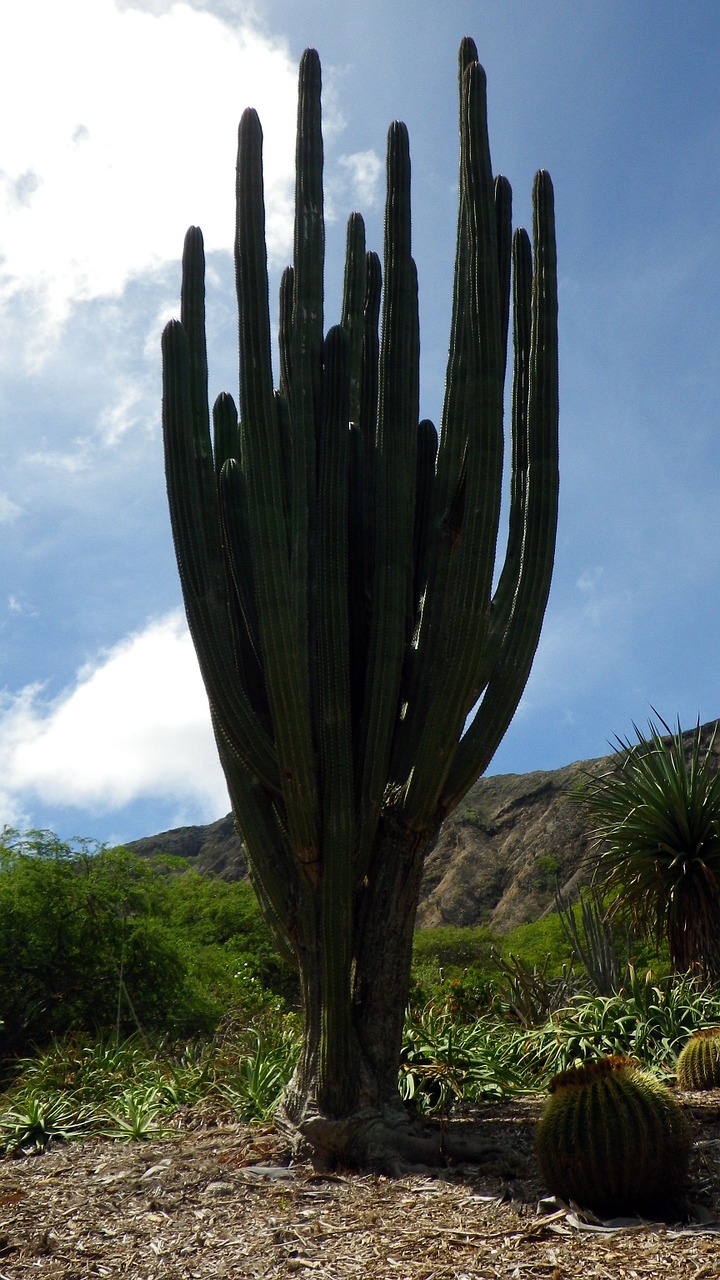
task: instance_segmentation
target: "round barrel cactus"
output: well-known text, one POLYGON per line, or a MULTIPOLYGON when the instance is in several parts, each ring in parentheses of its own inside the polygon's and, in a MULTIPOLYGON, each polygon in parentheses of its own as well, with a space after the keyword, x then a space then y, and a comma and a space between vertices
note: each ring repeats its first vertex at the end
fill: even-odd
POLYGON ((556 1075, 549 1085, 550 1096, 537 1130, 535 1151, 549 1189, 565 1201, 571 1201, 604 1217, 637 1213, 660 1219, 676 1207, 684 1188, 692 1140, 690 1128, 682 1109, 670 1091, 630 1058, 614 1055, 556 1075))
POLYGON ((677 1067, 677 1078, 680 1089, 700 1091, 720 1088, 720 1027, 696 1031, 684 1047, 679 1057, 677 1067))

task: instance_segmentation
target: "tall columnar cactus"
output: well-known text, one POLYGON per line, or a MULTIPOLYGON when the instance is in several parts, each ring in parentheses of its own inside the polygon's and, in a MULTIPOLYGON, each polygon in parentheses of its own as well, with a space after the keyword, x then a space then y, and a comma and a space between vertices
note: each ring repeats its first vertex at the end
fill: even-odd
MULTIPOLYGON (((163 420, 171 522, 188 619, 207 691, 220 755, 256 890, 281 942, 299 961, 305 1010, 305 1049, 285 1103, 286 1117, 309 1134, 313 1117, 346 1117, 364 1106, 380 1112, 397 1104, 397 1070, 414 919, 424 854, 443 820, 489 763, 519 702, 537 646, 551 579, 557 512, 557 295, 552 184, 546 172, 537 173, 533 191, 533 250, 525 230, 511 231, 511 192, 506 178, 493 179, 487 136, 485 78, 471 39, 460 49, 460 194, 449 362, 440 433, 419 415, 419 335, 416 267, 411 254, 410 163, 407 129, 396 121, 388 135, 384 263, 366 249, 362 217, 349 219, 341 323, 324 332, 323 293, 324 244, 320 65, 313 49, 302 55, 299 84, 294 261, 282 276, 279 307, 279 385, 274 388, 264 222, 261 125, 254 110, 245 111, 238 131, 236 255, 240 361, 240 404, 223 393, 208 416, 203 243, 199 229, 189 229, 184 248, 181 317, 163 332, 163 420), (507 548, 500 573, 495 566, 502 493, 504 391, 510 314, 513 318, 512 471, 507 548)), ((329 1144, 326 1125, 313 1129, 313 1142, 329 1144)))
POLYGON ((536 1153, 549 1190, 562 1198, 606 1216, 633 1213, 659 1218, 676 1208, 684 1188, 692 1140, 690 1128, 682 1109, 669 1090, 631 1059, 611 1056, 561 1073, 550 1082, 550 1097, 536 1133, 536 1153))
POLYGON ((677 1069, 678 1084, 681 1089, 702 1091, 720 1088, 720 1026, 696 1031, 684 1046, 678 1058, 677 1069))

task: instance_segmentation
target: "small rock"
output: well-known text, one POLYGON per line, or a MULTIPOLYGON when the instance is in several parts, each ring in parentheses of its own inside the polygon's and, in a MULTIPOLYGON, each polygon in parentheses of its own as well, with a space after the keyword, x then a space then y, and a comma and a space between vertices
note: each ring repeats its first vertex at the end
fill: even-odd
POLYGON ((205 1188, 205 1195, 218 1199, 227 1197, 233 1194, 234 1189, 231 1183, 227 1182, 218 1181, 209 1183, 205 1188))

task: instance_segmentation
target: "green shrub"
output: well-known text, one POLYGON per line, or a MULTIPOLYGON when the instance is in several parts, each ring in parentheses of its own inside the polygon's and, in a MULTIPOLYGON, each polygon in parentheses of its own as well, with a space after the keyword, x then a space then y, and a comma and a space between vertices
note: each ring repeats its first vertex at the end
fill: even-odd
POLYGON ((183 1036, 210 1034, 229 1008, 244 1009, 248 1016, 297 992, 297 981, 289 966, 276 955, 251 887, 200 876, 179 860, 144 861, 124 849, 104 849, 85 841, 70 847, 48 832, 19 833, 6 828, 0 843, 0 1055, 6 1058, 73 1032, 101 1033, 113 1029, 117 1038, 134 1030, 183 1036))

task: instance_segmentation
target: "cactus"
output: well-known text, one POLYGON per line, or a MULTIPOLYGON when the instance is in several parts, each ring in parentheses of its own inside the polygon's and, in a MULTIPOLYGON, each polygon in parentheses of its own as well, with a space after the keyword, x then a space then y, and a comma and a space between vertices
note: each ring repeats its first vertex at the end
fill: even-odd
POLYGON ((690 1128, 679 1103, 668 1089, 632 1060, 621 1056, 611 1056, 556 1075, 549 1084, 550 1096, 536 1133, 536 1154, 549 1189, 560 1197, 604 1216, 637 1213, 659 1218, 676 1208, 685 1183, 692 1140, 690 1128))
POLYGON ((677 1066, 677 1077, 680 1089, 701 1091, 720 1088, 720 1028, 710 1028, 695 1032, 683 1048, 679 1056, 677 1066))
POLYGON ((188 620, 208 695, 219 753, 256 890, 281 945, 297 958, 303 991, 305 1038, 300 1063, 285 1099, 285 1115, 309 1131, 312 1114, 343 1118, 361 1106, 395 1109, 402 1022, 409 981, 412 933, 423 860, 443 820, 490 762, 521 697, 538 641, 552 574, 557 513, 557 294, 552 183, 538 172, 533 189, 533 248, 525 231, 511 232, 511 191, 506 178, 493 179, 487 136, 485 77, 471 39, 460 48, 460 193, 450 349, 441 431, 419 416, 419 331, 416 269, 411 253, 410 159, 407 129, 396 121, 388 134, 384 264, 367 248, 361 215, 349 218, 341 322, 324 334, 323 288, 324 228, 320 63, 313 49, 303 53, 299 81, 294 262, 281 277, 279 311, 279 384, 274 388, 264 222, 261 125, 253 109, 243 113, 238 136, 236 274, 239 311, 240 401, 222 394, 208 416, 202 234, 191 227, 184 247, 180 321, 171 321, 163 335, 163 424, 171 524, 188 620), (510 313, 513 317, 512 470, 508 536, 503 568, 494 573, 502 491, 504 390, 510 313))

